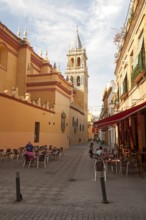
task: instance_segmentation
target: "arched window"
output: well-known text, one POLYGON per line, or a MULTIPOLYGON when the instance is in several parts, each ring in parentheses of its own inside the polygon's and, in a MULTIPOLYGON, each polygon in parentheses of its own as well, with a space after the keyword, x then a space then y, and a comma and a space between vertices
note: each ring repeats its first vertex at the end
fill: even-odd
POLYGON ((72 77, 71 75, 70 80, 73 84, 73 76, 72 77))
POLYGON ((81 61, 79 56, 77 59, 77 66, 79 67, 81 65, 81 61))
POLYGON ((6 45, 2 43, 0 43, 0 68, 5 69, 7 68, 7 63, 8 51, 6 45))
POLYGON ((74 58, 71 58, 70 62, 70 66, 73 67, 74 67, 74 58))
POLYGON ((78 119, 76 120, 77 126, 78 128, 78 119))
POLYGON ((77 76, 77 86, 80 86, 80 76, 77 76))

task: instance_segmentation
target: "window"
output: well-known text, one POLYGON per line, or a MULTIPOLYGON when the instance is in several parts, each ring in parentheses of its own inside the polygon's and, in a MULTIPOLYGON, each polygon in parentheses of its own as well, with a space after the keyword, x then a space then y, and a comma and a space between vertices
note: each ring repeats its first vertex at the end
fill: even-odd
POLYGON ((133 62, 132 67, 133 65, 133 69, 134 71, 137 67, 138 66, 142 63, 140 63, 141 59, 141 53, 144 47, 144 33, 142 33, 139 38, 138 41, 138 48, 136 52, 135 57, 133 60, 133 62))
POLYGON ((35 126, 34 137, 34 141, 35 143, 39 142, 40 130, 40 122, 35 122, 35 126))
POLYGON ((73 84, 73 76, 72 77, 71 75, 70 80, 73 84))
POLYGON ((133 64, 132 66, 133 62, 133 51, 132 51, 129 57, 130 70, 130 73, 132 73, 133 69, 133 64))
POLYGON ((137 84, 142 80, 144 73, 145 67, 146 69, 145 53, 144 40, 142 36, 141 39, 140 44, 137 57, 136 61, 137 61, 135 66, 133 66, 133 70, 131 76, 131 83, 132 87, 136 84, 137 84))
POLYGON ((77 86, 80 86, 80 76, 77 76, 77 86))
POLYGON ((124 75, 123 81, 121 85, 121 93, 120 98, 121 100, 125 100, 127 98, 128 94, 128 86, 127 73, 125 72, 126 75, 124 75))
POLYGON ((74 67, 74 58, 71 58, 70 65, 72 67, 74 67))
POLYGON ((78 118, 76 121, 77 126, 78 128, 78 118))
POLYGON ((117 87, 116 97, 119 99, 120 95, 119 86, 118 84, 117 87))
POLYGON ((77 66, 79 67, 81 64, 80 57, 78 57, 77 60, 77 66))
POLYGON ((8 51, 6 45, 5 45, 1 43, 0 44, 0 68, 5 69, 7 68, 7 63, 8 51))
POLYGON ((141 50, 139 54, 138 55, 138 61, 139 67, 144 68, 146 66, 145 63, 145 53, 144 42, 143 42, 141 50))
POLYGON ((123 82, 123 93, 128 92, 128 87, 127 74, 126 75, 123 82))

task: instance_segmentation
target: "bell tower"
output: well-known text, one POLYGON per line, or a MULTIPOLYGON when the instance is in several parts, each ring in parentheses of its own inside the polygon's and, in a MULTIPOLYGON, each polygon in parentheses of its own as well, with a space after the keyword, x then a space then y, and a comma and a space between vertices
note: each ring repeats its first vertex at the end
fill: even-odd
POLYGON ((83 92, 84 94, 84 110, 87 114, 88 108, 88 74, 87 61, 87 57, 85 48, 83 48, 78 31, 78 29, 77 29, 74 41, 73 42, 69 49, 67 56, 67 67, 65 72, 67 80, 71 81, 74 87, 83 92))

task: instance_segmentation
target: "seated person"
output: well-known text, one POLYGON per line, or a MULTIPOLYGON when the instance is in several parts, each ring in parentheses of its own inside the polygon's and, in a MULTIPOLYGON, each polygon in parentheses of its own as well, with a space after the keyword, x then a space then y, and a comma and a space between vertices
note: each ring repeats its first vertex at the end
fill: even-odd
POLYGON ((92 158, 94 154, 93 151, 93 142, 91 142, 90 147, 88 152, 90 157, 92 158))
POLYGON ((91 145, 89 151, 89 155, 92 159, 93 155, 93 149, 91 145))
POLYGON ((29 143, 24 147, 26 147, 26 151, 25 154, 27 154, 30 158, 30 160, 34 160, 36 157, 33 151, 33 144, 32 146, 31 142, 27 142, 29 143))
POLYGON ((26 151, 33 152, 33 144, 32 146, 31 142, 27 142, 29 143, 25 146, 26 150, 26 151))
POLYGON ((103 150, 102 151, 102 146, 100 146, 99 149, 96 150, 96 155, 101 156, 102 156, 103 150))
POLYGON ((41 150, 40 148, 39 155, 46 155, 47 154, 47 150, 42 148, 41 150))

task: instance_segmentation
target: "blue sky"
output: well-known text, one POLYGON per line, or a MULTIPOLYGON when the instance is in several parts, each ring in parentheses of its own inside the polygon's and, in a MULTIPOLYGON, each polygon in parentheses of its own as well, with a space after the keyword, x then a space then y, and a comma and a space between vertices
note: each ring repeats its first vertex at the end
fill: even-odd
POLYGON ((28 39, 35 52, 40 54, 41 49, 44 57, 47 49, 50 62, 53 66, 54 62, 60 65, 61 72, 64 74, 67 62, 67 53, 70 45, 74 38, 77 24, 81 41, 83 46, 86 50, 88 59, 89 87, 89 110, 93 112, 93 114, 99 114, 102 104, 102 96, 107 83, 114 79, 115 60, 114 55, 117 51, 117 47, 113 42, 114 36, 116 33, 116 28, 119 32, 124 25, 128 10, 130 0, 55 0, 42 0, 44 1, 36 0, 0 0, 0 21, 10 29, 16 35, 19 26, 22 39, 25 27, 28 29, 28 39))

